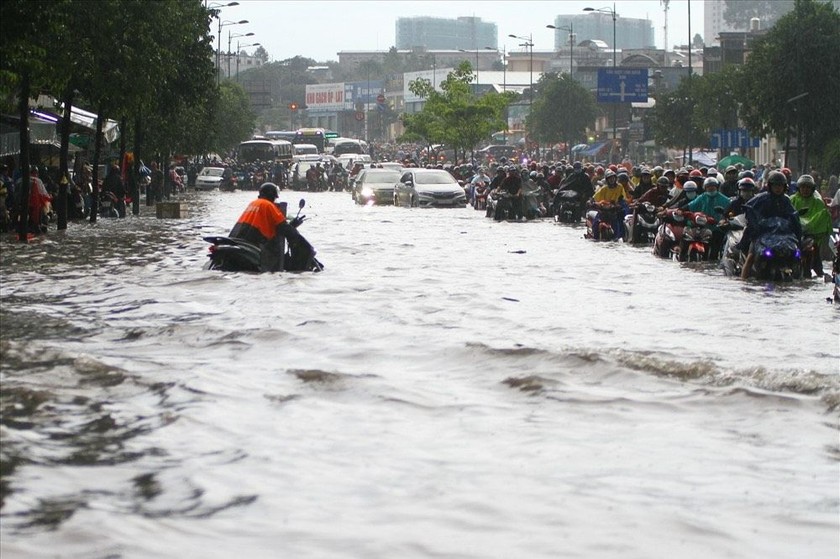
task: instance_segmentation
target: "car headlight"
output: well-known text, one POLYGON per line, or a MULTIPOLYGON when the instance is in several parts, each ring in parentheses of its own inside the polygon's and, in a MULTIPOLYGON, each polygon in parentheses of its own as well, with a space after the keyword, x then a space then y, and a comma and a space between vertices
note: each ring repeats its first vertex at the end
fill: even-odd
POLYGON ((365 197, 373 196, 374 192, 372 188, 367 186, 365 186, 361 188, 360 192, 362 196, 367 196, 365 197))

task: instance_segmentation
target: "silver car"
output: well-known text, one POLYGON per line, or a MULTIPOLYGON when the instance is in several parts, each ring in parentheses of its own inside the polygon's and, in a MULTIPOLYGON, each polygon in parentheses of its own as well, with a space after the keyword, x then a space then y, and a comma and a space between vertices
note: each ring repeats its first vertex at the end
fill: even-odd
POLYGON ((393 197, 395 205, 405 205, 411 207, 465 207, 467 202, 464 188, 446 170, 430 169, 413 169, 406 169, 394 187, 393 197))
POLYGON ((196 190, 211 190, 219 188, 225 168, 221 167, 204 167, 197 176, 195 186, 196 190))
POLYGON ((378 204, 376 205, 390 204, 393 202, 394 184, 400 180, 401 176, 400 171, 396 170, 373 168, 365 168, 359 172, 354 183, 352 191, 353 200, 359 205, 378 204))

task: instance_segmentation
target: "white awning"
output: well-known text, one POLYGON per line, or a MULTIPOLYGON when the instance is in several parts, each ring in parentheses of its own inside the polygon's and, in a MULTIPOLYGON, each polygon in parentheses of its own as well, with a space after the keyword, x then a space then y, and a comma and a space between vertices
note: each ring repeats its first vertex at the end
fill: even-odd
MULTIPOLYGON (((95 130, 98 116, 95 114, 73 106, 71 109, 71 121, 75 123, 90 129, 95 130)), ((108 119, 103 125, 103 134, 107 142, 111 143, 118 139, 120 135, 119 125, 116 121, 108 119)), ((55 105, 59 111, 63 111, 63 104, 56 100, 55 105)))

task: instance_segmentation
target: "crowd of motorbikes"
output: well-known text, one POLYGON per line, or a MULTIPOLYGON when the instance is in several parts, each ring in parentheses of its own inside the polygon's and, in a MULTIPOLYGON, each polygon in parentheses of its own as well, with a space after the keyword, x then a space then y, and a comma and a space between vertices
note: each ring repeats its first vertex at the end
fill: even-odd
MULTIPOLYGON (((559 223, 578 224, 583 220, 586 228, 584 237, 596 241, 621 241, 632 244, 650 246, 654 255, 680 262, 702 262, 717 261, 726 275, 740 277, 749 252, 753 252, 747 275, 763 280, 788 281, 811 277, 811 269, 823 277, 821 259, 832 260, 832 272, 823 276, 834 283, 834 300, 840 303, 840 235, 835 227, 821 255, 812 235, 798 235, 791 225, 791 220, 775 217, 762 220, 756 224, 754 237, 747 250, 739 245, 747 223, 745 213, 728 212, 727 204, 736 198, 723 198, 726 202, 708 213, 689 210, 686 204, 656 204, 639 200, 630 193, 633 184, 629 182, 626 194, 615 200, 596 200, 593 192, 606 187, 604 177, 610 175, 610 170, 596 169, 591 177, 584 169, 561 165, 551 169, 519 168, 521 187, 518 200, 492 179, 471 182, 468 176, 464 180, 472 207, 498 220, 525 220, 549 217, 559 223)), ((681 190, 675 179, 677 174, 658 168, 653 181, 669 176, 668 202, 673 200, 681 190)), ((716 170, 695 170, 691 178, 703 184, 707 177, 717 177, 716 170)), ((752 179, 752 172, 744 170, 738 179, 752 179)), ((799 210, 800 219, 809 210, 799 210)), ((685 176, 680 176, 682 183, 687 183, 685 176)))

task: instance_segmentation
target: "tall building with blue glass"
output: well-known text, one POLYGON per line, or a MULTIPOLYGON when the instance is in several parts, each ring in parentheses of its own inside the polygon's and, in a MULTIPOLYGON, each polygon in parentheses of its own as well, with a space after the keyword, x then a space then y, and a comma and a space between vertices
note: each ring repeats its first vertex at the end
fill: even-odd
POLYGON ((483 49, 487 47, 498 48, 498 29, 495 23, 486 22, 476 17, 441 18, 433 17, 405 17, 396 19, 396 48, 408 50, 420 47, 429 50, 454 50, 461 49, 470 50, 483 49))

